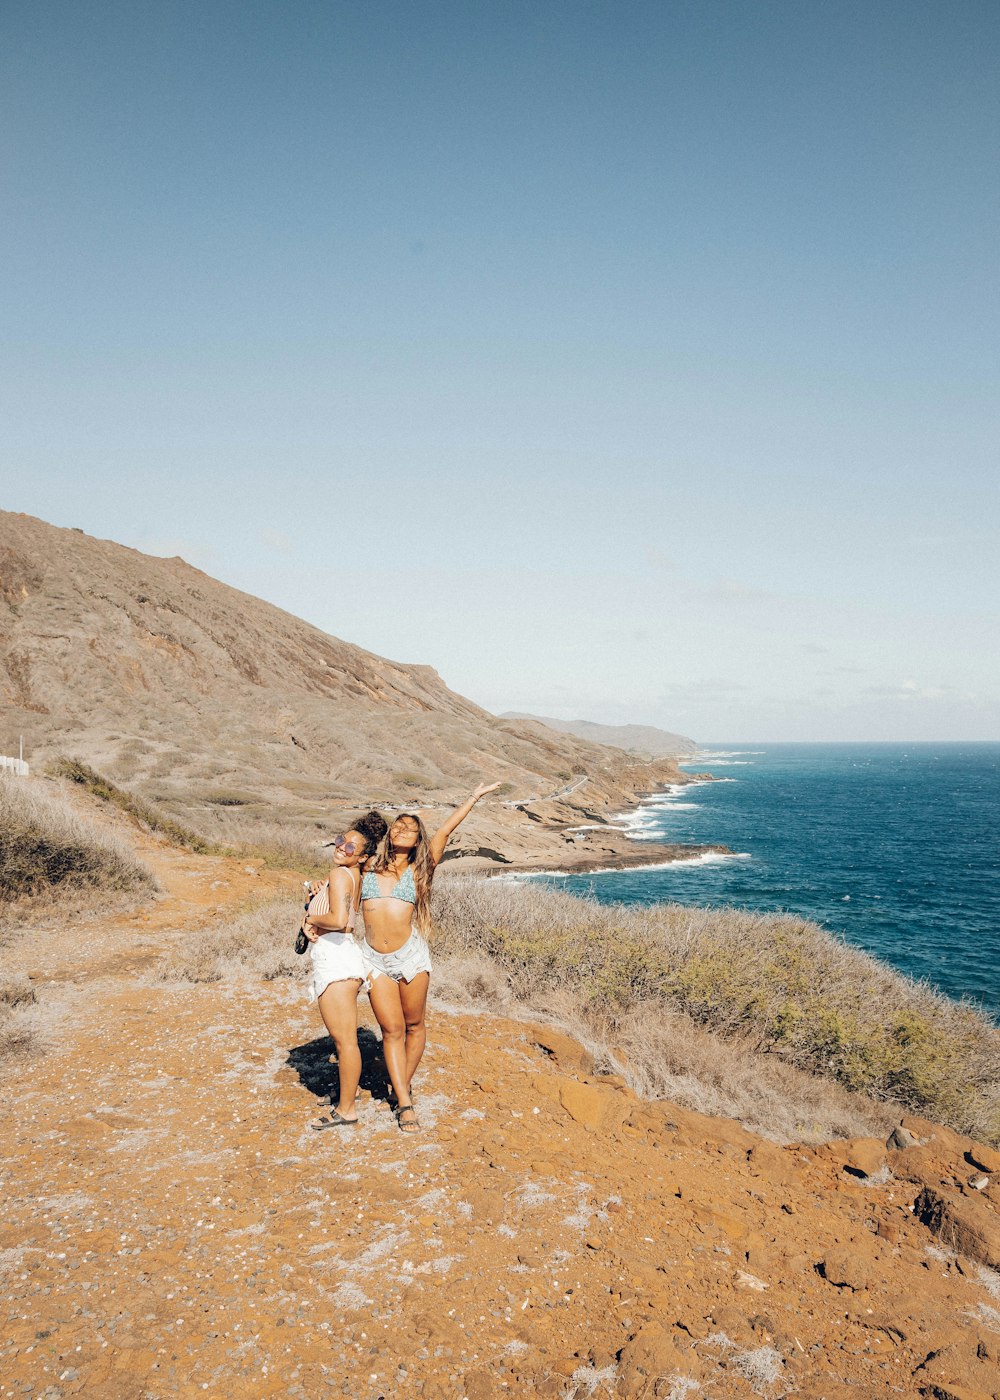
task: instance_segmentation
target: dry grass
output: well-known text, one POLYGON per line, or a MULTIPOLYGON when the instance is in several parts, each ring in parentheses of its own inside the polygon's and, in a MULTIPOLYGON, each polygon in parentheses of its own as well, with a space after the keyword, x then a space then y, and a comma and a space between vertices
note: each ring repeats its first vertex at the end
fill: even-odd
POLYGON ((271 901, 252 909, 216 930, 180 935, 170 946, 158 968, 160 980, 208 983, 249 974, 272 980, 306 975, 310 968, 310 958, 295 954, 293 946, 302 908, 292 901, 271 901))
POLYGON ((329 823, 310 823, 301 819, 290 819, 286 822, 258 819, 239 809, 223 808, 206 813, 206 825, 221 848, 241 859, 255 861, 270 868, 296 870, 310 875, 324 865, 329 866, 330 852, 321 850, 321 843, 331 838, 329 823))
POLYGON ((77 784, 92 795, 135 818, 146 828, 161 834, 174 844, 198 853, 207 854, 220 853, 214 843, 160 811, 156 807, 122 788, 78 759, 62 757, 51 766, 50 771, 54 776, 65 778, 77 784))
POLYGON ((163 836, 173 844, 200 854, 222 854, 253 861, 271 868, 292 868, 311 874, 321 862, 319 851, 320 831, 301 821, 287 824, 255 820, 242 811, 253 795, 225 790, 212 792, 205 798, 204 830, 197 830, 155 804, 123 788, 78 759, 64 757, 55 762, 50 770, 54 776, 66 778, 82 787, 87 792, 132 817, 147 829, 163 836))
POLYGON ((26 1052, 29 1048, 33 1038, 31 1029, 23 1013, 37 1001, 33 986, 25 975, 0 976, 0 1062, 9 1057, 26 1052))
POLYGON ((70 804, 55 794, 43 792, 37 779, 12 778, 0 775, 0 901, 10 906, 19 901, 46 898, 56 891, 98 891, 102 893, 138 895, 150 892, 156 887, 153 876, 123 841, 83 819, 70 804))
POLYGON ((690 1075, 714 1094, 742 1083, 741 1095, 752 1093, 755 1071, 733 1077, 740 1064, 770 1062, 777 1069, 767 1077, 771 1091, 784 1094, 804 1074, 873 1101, 900 1103, 988 1142, 1000 1141, 1000 1031, 980 1013, 913 982, 810 923, 790 917, 662 905, 651 908, 597 905, 535 884, 444 875, 435 890, 436 949, 465 961, 485 955, 516 1003, 557 1005, 603 1044, 620 1047, 629 1078, 640 1091, 674 1094, 669 1084, 690 1075), (713 1074, 719 1044, 725 1049, 724 1072, 713 1074))

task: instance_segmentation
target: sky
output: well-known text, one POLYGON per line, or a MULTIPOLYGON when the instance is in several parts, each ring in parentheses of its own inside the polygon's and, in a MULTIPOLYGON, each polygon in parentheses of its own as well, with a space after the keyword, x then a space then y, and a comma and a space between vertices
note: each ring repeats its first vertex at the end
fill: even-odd
POLYGON ((609 0, 411 1, 4 0, 0 13, 0 505, 156 554, 174 555, 380 655, 434 666, 451 687, 493 710, 660 725, 704 741, 1000 739, 998 482, 1000 9, 995 3, 609 0))

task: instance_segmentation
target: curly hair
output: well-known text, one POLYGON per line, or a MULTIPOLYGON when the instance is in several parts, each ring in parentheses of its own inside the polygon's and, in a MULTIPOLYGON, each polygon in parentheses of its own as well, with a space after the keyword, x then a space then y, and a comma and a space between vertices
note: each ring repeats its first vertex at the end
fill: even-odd
POLYGON ((365 854, 369 856, 373 854, 387 833, 388 827, 386 820, 377 809, 372 809, 351 824, 351 829, 358 831, 366 840, 365 854))

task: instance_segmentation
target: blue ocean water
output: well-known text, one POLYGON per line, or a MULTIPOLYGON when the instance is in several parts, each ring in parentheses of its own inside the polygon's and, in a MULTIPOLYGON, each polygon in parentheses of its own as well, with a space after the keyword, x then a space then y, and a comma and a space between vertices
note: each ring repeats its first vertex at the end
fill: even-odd
POLYGON ((603 902, 648 903, 667 901, 703 906, 732 905, 770 911, 785 910, 814 920, 909 975, 926 980, 950 995, 974 1000, 998 1020, 1000 1014, 1000 743, 957 744, 767 744, 712 747, 685 768, 723 780, 682 787, 653 798, 619 820, 643 840, 726 845, 736 854, 677 865, 547 879, 572 892, 591 894, 603 902))

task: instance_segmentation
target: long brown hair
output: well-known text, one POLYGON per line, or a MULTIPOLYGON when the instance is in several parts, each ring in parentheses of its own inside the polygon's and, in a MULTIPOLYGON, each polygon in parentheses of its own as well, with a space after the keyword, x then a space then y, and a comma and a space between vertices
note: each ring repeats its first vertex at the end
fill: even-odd
MULTIPOLYGON (((416 822, 418 833, 416 845, 408 852, 408 864, 412 866, 416 896, 414 915, 417 928, 421 934, 428 934, 431 926, 430 909, 431 887, 435 865, 431 854, 428 833, 420 817, 415 813, 400 812, 395 819, 407 818, 416 822)), ((391 823, 374 856, 370 869, 377 872, 384 872, 390 869, 393 857, 391 823)))

